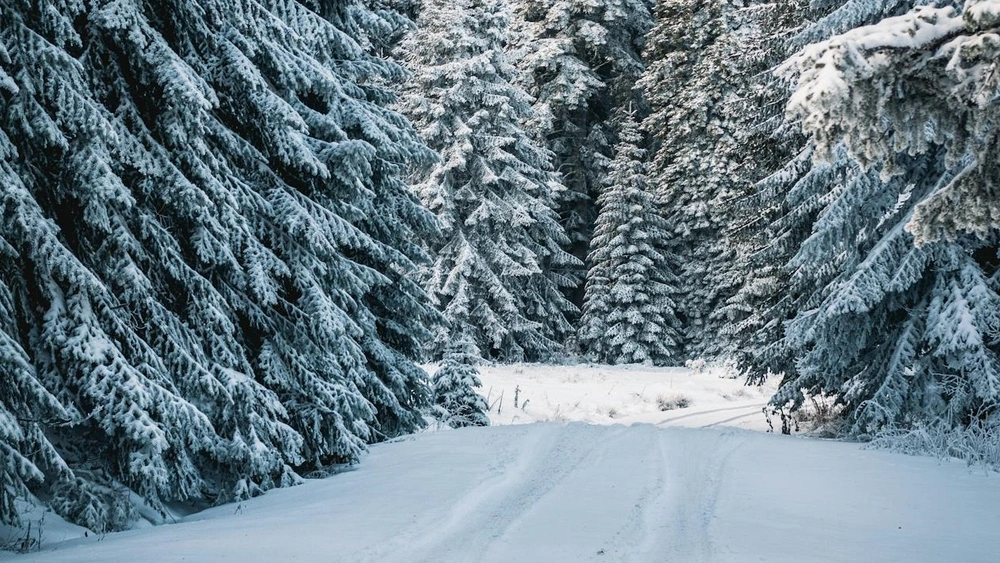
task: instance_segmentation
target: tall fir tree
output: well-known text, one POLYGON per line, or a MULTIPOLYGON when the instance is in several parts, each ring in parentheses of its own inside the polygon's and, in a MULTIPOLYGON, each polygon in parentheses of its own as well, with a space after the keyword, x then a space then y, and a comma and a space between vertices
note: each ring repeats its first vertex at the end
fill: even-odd
POLYGON ((808 42, 848 29, 857 18, 868 18, 905 9, 904 3, 891 0, 887 2, 846 2, 842 3, 790 2, 778 5, 763 3, 749 5, 755 22, 747 55, 768 69, 756 74, 758 94, 752 97, 757 108, 754 114, 763 117, 756 128, 773 140, 760 170, 765 173, 749 197, 733 201, 743 215, 733 226, 733 240, 738 246, 745 278, 740 288, 715 314, 730 321, 720 330, 736 366, 753 383, 761 383, 768 374, 784 374, 789 379, 795 378, 797 354, 786 341, 786 323, 799 312, 816 307, 819 293, 815 290, 828 284, 834 275, 833 269, 797 269, 791 261, 805 240, 809 238, 818 214, 826 204, 829 189, 848 181, 856 168, 845 154, 828 163, 814 163, 815 146, 804 139, 796 122, 782 119, 784 106, 794 87, 787 78, 771 76, 775 66, 808 42))
POLYGON ((739 245, 745 278, 743 284, 717 313, 731 320, 721 331, 730 348, 735 367, 747 377, 749 383, 762 383, 769 374, 783 374, 787 380, 795 379, 797 354, 786 339, 786 323, 799 312, 815 308, 820 298, 817 289, 829 283, 835 274, 832 268, 800 269, 792 262, 801 246, 810 236, 818 215, 828 202, 829 190, 848 181, 855 172, 855 165, 843 153, 830 162, 814 163, 815 146, 804 138, 797 123, 784 118, 784 107, 795 86, 776 71, 776 67, 809 40, 848 28, 859 13, 875 14, 899 9, 899 2, 824 4, 801 1, 776 5, 760 4, 754 12, 764 33, 751 43, 750 53, 758 53, 767 70, 758 75, 762 89, 756 103, 764 118, 759 127, 776 141, 780 151, 768 153, 773 157, 784 151, 786 158, 776 165, 769 157, 763 170, 770 172, 756 184, 754 191, 749 197, 735 202, 744 212, 744 218, 734 225, 733 239, 739 245))
MULTIPOLYGON (((971 56, 960 60, 949 53, 963 51, 961 42, 949 40, 949 34, 976 42, 974 34, 995 23, 976 9, 990 3, 969 2, 963 15, 951 7, 925 9, 851 30, 851 11, 834 10, 827 24, 846 17, 846 33, 804 48, 784 65, 784 71, 799 80, 788 109, 812 137, 818 162, 802 178, 828 176, 826 182, 799 182, 819 205, 813 227, 790 264, 805 293, 804 305, 786 326, 786 343, 797 359, 795 373, 788 373, 774 402, 800 404, 804 393, 834 393, 843 405, 855 432, 871 432, 887 426, 938 420, 958 426, 980 416, 995 416, 1000 381, 997 361, 998 305, 996 225, 983 212, 967 223, 952 219, 990 199, 972 194, 989 192, 988 184, 978 183, 970 192, 963 184, 963 174, 976 175, 989 149, 987 129, 975 128, 980 108, 975 99, 977 77, 988 77, 979 48, 967 51, 971 56), (950 208, 940 216, 925 211, 934 208, 936 196, 950 201, 950 208)), ((885 2, 886 14, 907 7, 885 2)))
MULTIPOLYGON (((550 165, 551 154, 537 143, 522 129, 532 115, 531 98, 513 83, 516 72, 505 56, 509 16, 502 3, 450 2, 435 0, 424 3, 416 30, 399 47, 413 73, 400 108, 411 117, 430 147, 441 153, 440 162, 420 172, 415 188, 428 208, 438 216, 443 236, 432 249, 436 260, 423 276, 425 287, 450 322, 452 332, 468 336, 486 358, 506 361, 545 360, 557 353, 573 329, 566 318, 577 311, 560 291, 573 282, 560 272, 579 263, 561 247, 569 242, 553 209, 555 194, 564 189, 550 165)), ((444 332, 432 345, 432 355, 440 358, 450 338, 444 332)))
POLYGON ((677 278, 670 271, 676 259, 661 248, 669 230, 655 204, 644 166, 645 151, 640 148, 643 140, 634 117, 630 112, 621 123, 620 139, 607 181, 607 187, 598 200, 599 212, 589 260, 592 265, 588 273, 585 299, 579 334, 580 347, 591 357, 601 362, 617 364, 627 363, 668 364, 677 362, 680 344, 679 323, 674 313, 677 278))
MULTIPOLYGON (((516 0, 513 5, 511 54, 519 70, 518 82, 534 99, 534 118, 530 127, 532 134, 540 138, 554 154, 554 167, 562 174, 567 190, 560 192, 557 202, 562 222, 571 242, 570 251, 582 261, 580 270, 574 273, 582 283, 584 272, 582 265, 587 255, 597 213, 596 200, 602 189, 616 138, 615 111, 640 101, 632 87, 643 69, 641 54, 645 35, 653 23, 647 0, 516 0)), ((582 297, 581 283, 569 294, 578 304, 582 297)))
MULTIPOLYGON (((802 150, 804 140, 793 125, 784 120, 784 105, 790 93, 790 85, 772 74, 773 69, 793 52, 794 38, 809 12, 807 0, 777 3, 758 1, 745 2, 738 26, 722 40, 735 46, 732 65, 739 70, 721 112, 733 126, 735 143, 718 145, 718 149, 729 152, 737 167, 732 174, 742 185, 735 196, 722 202, 716 213, 724 218, 726 240, 735 250, 733 270, 739 277, 738 287, 730 297, 717 301, 709 314, 717 340, 716 354, 724 358, 751 382, 760 382, 770 373, 788 373, 794 371, 794 358, 783 345, 784 323, 802 305, 800 288, 791 282, 793 274, 786 266, 810 231, 808 223, 817 210, 815 200, 787 195, 786 191, 811 168, 811 150, 802 150)), ((825 182, 830 176, 818 171, 806 181, 825 182)))
MULTIPOLYGON (((731 352, 732 366, 752 384, 764 383, 769 375, 793 377, 796 372, 796 355, 786 340, 786 323, 800 311, 814 308, 815 288, 828 282, 831 275, 830 269, 797 270, 792 261, 802 244, 812 233, 812 226, 825 204, 824 196, 831 186, 838 184, 851 169, 850 163, 842 161, 834 165, 813 166, 813 146, 800 147, 801 151, 777 170, 757 183, 755 192, 745 201, 748 214, 745 222, 737 227, 734 239, 741 245, 742 268, 748 274, 739 289, 716 314, 725 314, 731 320, 720 332, 731 352)), ((793 148, 801 136, 793 134, 783 135, 783 128, 775 132, 776 137, 784 137, 793 148)))
POLYGON ((383 84, 402 75, 399 69, 369 53, 390 24, 358 2, 319 4, 280 1, 260 3, 123 1, 104 4, 12 2, 0 8, 0 145, 4 157, 0 236, 10 244, 2 262, 9 295, 2 322, 11 341, 4 361, 22 362, 15 385, 33 397, 27 405, 3 404, 10 411, 31 408, 31 427, 5 431, 4 448, 55 453, 32 460, 45 478, 32 486, 60 515, 97 530, 124 527, 135 514, 121 491, 132 490, 152 504, 189 499, 228 500, 297 481, 294 468, 356 458, 368 441, 417 428, 430 397, 425 374, 410 361, 435 314, 422 291, 407 276, 423 253, 413 241, 433 225, 401 178, 406 162, 430 156, 403 118, 385 108, 393 99, 383 84))
POLYGON ((748 221, 753 206, 745 203, 754 194, 754 184, 776 167, 785 148, 771 137, 768 113, 773 102, 761 83, 771 50, 781 45, 779 29, 769 19, 778 9, 757 3, 738 1, 704 2, 693 0, 663 0, 656 5, 656 24, 648 35, 645 54, 648 66, 639 83, 652 110, 642 125, 654 141, 649 171, 664 215, 671 228, 666 248, 680 259, 678 314, 684 325, 684 356, 720 360, 734 355, 733 342, 725 335, 742 314, 729 302, 756 268, 750 265, 736 231, 748 221))

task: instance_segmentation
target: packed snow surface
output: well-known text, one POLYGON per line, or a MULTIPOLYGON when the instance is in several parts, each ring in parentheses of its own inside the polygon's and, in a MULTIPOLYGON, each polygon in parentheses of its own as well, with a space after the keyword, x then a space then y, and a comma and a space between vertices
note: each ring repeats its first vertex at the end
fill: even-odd
MULTIPOLYGON (((115 563, 201 561, 267 562, 280 561, 374 563, 479 563, 678 562, 859 562, 993 562, 1000 551, 1000 476, 960 464, 862 449, 856 444, 792 437, 718 426, 697 429, 665 425, 553 422, 431 432, 376 446, 354 470, 237 504, 217 507, 183 518, 179 523, 103 536, 60 540, 58 527, 46 533, 43 551, 22 556, 1 554, 15 561, 115 563)), ((541 419, 544 414, 531 408, 556 392, 544 390, 542 372, 526 366, 521 373, 508 373, 529 400, 521 418, 541 419)), ((659 374, 688 377, 685 390, 712 410, 717 401, 706 389, 727 384, 714 375, 668 370, 659 374)), ((679 415, 684 409, 661 413, 626 393, 619 418, 679 415)), ((725 410, 698 414, 703 427, 732 418, 725 410)), ((597 417, 583 397, 577 410, 558 409, 562 416, 597 417)), ((508 387, 499 373, 485 373, 483 386, 508 387)), ((581 377, 579 385, 600 387, 599 377, 581 377)))

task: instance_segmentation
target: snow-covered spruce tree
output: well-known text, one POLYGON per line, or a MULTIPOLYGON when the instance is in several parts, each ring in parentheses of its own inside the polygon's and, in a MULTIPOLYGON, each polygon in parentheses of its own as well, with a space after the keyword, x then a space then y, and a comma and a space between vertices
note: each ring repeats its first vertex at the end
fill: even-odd
POLYGON ((441 362, 433 377, 434 415, 442 422, 454 428, 473 426, 489 426, 489 421, 487 414, 489 407, 486 400, 475 389, 482 386, 476 365, 481 359, 481 354, 471 339, 462 334, 452 334, 451 341, 446 345, 441 362))
MULTIPOLYGON (((554 166, 561 174, 568 189, 560 193, 557 202, 564 227, 572 242, 571 252, 583 261, 586 257, 597 212, 595 202, 602 188, 616 135, 613 117, 616 111, 638 100, 632 87, 644 68, 640 54, 644 36, 652 24, 649 4, 644 0, 518 0, 513 2, 512 39, 509 52, 519 70, 518 81, 535 100, 532 133, 544 141, 554 154, 554 166)), ((579 298, 582 286, 575 291, 579 298)))
MULTIPOLYGON (((372 283, 360 290, 364 300, 357 307, 345 309, 364 332, 360 340, 365 362, 357 388, 375 410, 374 441, 409 433, 423 426, 423 411, 430 399, 427 373, 414 363, 435 329, 445 322, 414 276, 417 265, 431 262, 422 242, 437 233, 436 219, 420 202, 407 183, 408 171, 414 164, 436 160, 407 119, 391 108, 396 102, 396 84, 407 78, 402 66, 388 60, 391 34, 409 26, 398 13, 383 9, 374 13, 364 8, 364 2, 353 0, 314 7, 333 27, 320 20, 319 39, 337 28, 348 33, 342 54, 318 42, 322 62, 334 70, 343 86, 326 91, 325 117, 308 126, 332 134, 328 167, 338 186, 351 186, 347 191, 323 190, 322 202, 361 230, 359 240, 349 235, 350 244, 340 245, 345 256, 361 268, 379 273, 372 283)), ((296 107, 301 114, 315 115, 305 102, 311 99, 314 86, 299 95, 303 102, 296 107)))
POLYGON ((811 234, 817 214, 823 209, 831 187, 843 182, 845 176, 855 170, 849 161, 814 166, 812 161, 813 149, 811 144, 779 169, 760 181, 749 200, 747 222, 734 237, 740 245, 746 278, 739 290, 718 313, 727 315, 732 321, 719 333, 727 342, 735 368, 747 377, 748 383, 762 383, 769 374, 783 374, 787 377, 794 377, 796 354, 785 342, 785 323, 798 313, 815 307, 816 288, 824 287, 833 275, 831 268, 797 269, 791 264, 801 245, 811 234))
MULTIPOLYGON (((421 252, 413 240, 432 223, 400 179, 403 163, 426 152, 403 118, 385 109, 392 97, 380 84, 399 75, 397 68, 368 54, 367 33, 380 19, 356 2, 310 5, 290 1, 244 4, 178 1, 149 3, 128 1, 99 5, 13 2, 0 9, 0 127, 5 169, 0 235, 11 245, 3 264, 12 310, 5 324, 39 381, 63 408, 46 415, 43 399, 30 405, 33 424, 54 444, 57 455, 35 462, 47 479, 36 488, 60 514, 95 529, 122 527, 133 514, 122 491, 130 488, 152 503, 195 498, 222 501, 297 480, 290 467, 356 458, 366 441, 419 426, 417 410, 430 400, 425 377, 405 356, 415 353, 433 309, 406 275, 421 252)), ((5 446, 18 450, 23 429, 5 437, 5 446)))
POLYGON ((969 2, 961 14, 952 8, 925 8, 838 36, 803 49, 785 65, 785 71, 799 77, 798 89, 789 104, 790 114, 800 118, 816 144, 819 156, 836 163, 849 153, 858 162, 842 183, 831 186, 812 233, 791 264, 799 271, 832 272, 831 282, 815 288, 814 308, 804 311, 787 325, 788 341, 799 357, 797 377, 787 379, 774 401, 801 401, 801 391, 836 393, 859 432, 934 419, 957 426, 979 416, 996 416, 1000 387, 997 339, 1000 334, 1000 302, 997 279, 997 225, 990 210, 993 189, 988 181, 965 184, 966 175, 992 175, 993 122, 990 103, 978 86, 995 89, 989 69, 996 57, 983 50, 993 33, 978 34, 998 22, 1000 2, 969 2), (837 142, 845 142, 848 150, 838 149, 837 142))
MULTIPOLYGON (((794 122, 781 120, 772 110, 763 113, 772 117, 762 124, 788 155, 784 164, 774 169, 758 183, 754 194, 742 205, 746 207, 745 220, 739 221, 732 238, 741 246, 740 254, 750 267, 743 268, 746 277, 742 287, 716 314, 724 314, 734 321, 722 330, 739 368, 755 383, 770 373, 783 373, 790 379, 795 377, 795 353, 784 338, 786 322, 798 312, 815 308, 822 299, 821 291, 836 274, 834 268, 798 269, 790 265, 799 248, 811 233, 818 214, 828 202, 831 186, 849 182, 859 169, 841 149, 832 161, 813 164, 815 146, 800 135, 801 126, 794 122)), ((847 30, 858 21, 857 17, 874 18, 906 8, 906 2, 889 1, 827 3, 784 3, 767 8, 775 17, 762 19, 763 27, 779 40, 762 44, 771 54, 765 57, 768 67, 778 64, 774 59, 789 47, 794 51, 812 38, 824 38, 837 31, 847 30)), ((781 79, 764 89, 759 108, 782 108, 794 87, 788 80, 781 79)))
POLYGON ((767 71, 757 36, 764 34, 755 18, 767 17, 757 5, 752 10, 739 1, 704 2, 693 0, 659 1, 656 11, 656 24, 648 35, 645 54, 648 66, 639 83, 652 110, 642 125, 653 139, 650 175, 670 230, 666 248, 680 260, 678 314, 684 325, 685 356, 721 359, 731 354, 727 339, 719 337, 734 320, 728 311, 722 311, 745 279, 747 263, 733 237, 733 230, 746 221, 746 210, 736 204, 752 194, 754 183, 773 169, 776 151, 766 131, 759 130, 768 110, 753 103, 762 97, 758 77, 767 71))
MULTIPOLYGON (((423 275, 425 287, 447 317, 453 333, 467 335, 487 359, 543 361, 557 351, 573 330, 566 318, 576 309, 559 291, 572 282, 559 272, 578 263, 562 246, 568 242, 553 208, 554 193, 564 189, 550 167, 550 152, 539 146, 521 129, 531 116, 531 98, 512 83, 516 70, 506 61, 507 14, 501 3, 433 0, 424 4, 416 30, 399 47, 413 73, 400 107, 412 119, 429 145, 441 154, 440 162, 420 172, 415 187, 428 208, 438 215, 442 236, 432 249, 436 260, 423 275)), ((445 333, 432 345, 431 355, 440 357, 449 339, 445 333)))
MULTIPOLYGON (((3 120, 5 167, 2 234, 12 248, 3 261, 12 304, 10 327, 16 327, 16 339, 45 389, 61 403, 67 418, 54 425, 41 404, 27 404, 38 425, 59 449, 59 455, 40 470, 51 477, 41 488, 59 514, 95 529, 124 526, 132 515, 116 490, 124 484, 150 499, 200 497, 208 493, 232 496, 240 479, 265 480, 285 466, 278 449, 259 454, 234 435, 226 436, 222 415, 217 430, 198 407, 184 398, 175 381, 190 385, 193 397, 207 399, 225 388, 223 366, 191 359, 206 353, 183 341, 198 341, 168 309, 170 300, 197 294, 200 277, 192 276, 183 284, 163 286, 159 295, 153 286, 185 263, 162 246, 174 241, 159 237, 160 247, 142 244, 164 229, 150 208, 143 213, 134 196, 160 189, 166 198, 185 198, 164 159, 159 169, 144 148, 100 101, 93 85, 108 85, 90 74, 104 61, 74 58, 73 53, 100 58, 101 48, 84 51, 84 38, 71 23, 75 20, 91 35, 102 30, 100 16, 109 14, 26 6, 6 5, 3 11, 3 120), (137 188, 134 193, 123 182, 132 173, 137 188), (242 453, 246 468, 231 466, 242 453), (204 474, 220 470, 225 480, 204 474)), ((279 428, 271 416, 260 423, 262 441, 274 438, 279 428)), ((247 414, 266 406, 247 401, 247 414)))
POLYGON ((786 326, 786 341, 797 357, 797 375, 787 378, 774 402, 801 401, 801 390, 836 394, 854 423, 854 431, 871 431, 888 424, 905 424, 944 416, 954 425, 986 402, 995 401, 996 365, 994 344, 998 325, 996 284, 976 260, 996 253, 991 244, 969 240, 961 244, 942 242, 916 247, 904 227, 912 216, 914 205, 939 186, 941 156, 915 158, 907 166, 908 172, 884 184, 876 173, 855 172, 824 194, 830 202, 822 210, 811 234, 791 264, 798 274, 815 278, 807 303, 816 305, 797 314, 786 326), (830 279, 825 285, 816 281, 830 279))
POLYGON ((677 361, 680 337, 673 298, 677 278, 670 272, 675 259, 660 247, 667 236, 667 227, 657 208, 648 182, 644 163, 645 151, 639 148, 643 140, 633 114, 628 114, 621 122, 620 138, 607 180, 607 187, 598 199, 599 213, 589 259, 591 266, 588 273, 584 306, 578 338, 582 350, 598 361, 615 364, 632 363, 670 364, 677 361))
MULTIPOLYGON (((794 369, 793 359, 782 344, 784 322, 797 310, 801 293, 791 283, 792 273, 786 266, 809 231, 816 204, 814 200, 790 195, 803 190, 793 185, 811 170, 810 150, 802 151, 804 140, 795 127, 784 120, 784 107, 791 90, 787 81, 777 79, 771 71, 793 52, 791 40, 808 14, 807 0, 783 2, 747 2, 741 10, 737 28, 719 40, 734 46, 731 64, 737 69, 720 112, 732 128, 735 142, 717 145, 738 165, 732 174, 735 182, 742 184, 731 199, 720 202, 713 212, 726 223, 725 240, 735 251, 733 270, 740 280, 737 290, 709 313, 710 326, 717 328, 717 354, 725 357, 752 382, 758 382, 768 373, 790 372, 794 369)), ((822 172, 810 175, 810 181, 824 181, 822 172)))

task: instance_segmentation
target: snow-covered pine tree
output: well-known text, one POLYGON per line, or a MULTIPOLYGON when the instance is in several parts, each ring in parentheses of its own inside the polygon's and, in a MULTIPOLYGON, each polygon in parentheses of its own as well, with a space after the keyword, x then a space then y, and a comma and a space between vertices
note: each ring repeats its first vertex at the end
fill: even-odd
MULTIPOLYGON (((578 265, 577 260, 561 248, 568 241, 553 209, 555 193, 564 189, 550 168, 550 152, 536 144, 522 128, 532 114, 531 98, 513 83, 516 72, 504 56, 508 15, 502 3, 434 0, 424 3, 416 30, 398 48, 413 73, 400 104, 430 146, 441 154, 440 162, 421 172, 414 188, 439 219, 442 237, 433 248, 435 262, 423 275, 426 290, 442 309, 455 334, 466 334, 486 357, 505 361, 542 360, 553 356, 573 330, 566 318, 577 310, 559 291, 573 282, 559 272, 578 265)), ((432 346, 431 355, 440 357, 450 338, 444 333, 432 346)))
MULTIPOLYGON (((800 312, 814 307, 815 288, 824 286, 832 275, 829 269, 797 270, 791 264, 801 245, 810 236, 816 216, 825 204, 824 196, 852 170, 849 162, 842 161, 835 165, 814 166, 812 161, 813 147, 806 146, 793 158, 757 184, 756 191, 749 199, 747 222, 734 237, 742 247, 741 251, 747 276, 739 290, 718 313, 727 315, 732 321, 719 334, 728 340, 734 367, 747 377, 748 383, 763 383, 769 374, 782 374, 792 378, 796 372, 795 353, 787 344, 785 337, 786 322, 800 312)), ((799 138, 794 135, 788 135, 792 143, 799 138)), ((775 136, 782 138, 780 130, 775 136)))
POLYGON ((433 377, 432 385, 435 416, 442 422, 454 428, 473 426, 489 426, 489 421, 487 414, 489 407, 486 400, 475 389, 482 386, 476 366, 482 356, 472 339, 463 334, 451 334, 451 341, 446 345, 441 362, 433 377))
MULTIPOLYGON (((323 52, 322 62, 334 70, 347 92, 332 87, 326 94, 326 119, 309 126, 322 132, 341 127, 346 136, 337 134, 328 140, 332 149, 328 165, 339 186, 353 186, 346 193, 325 189, 320 200, 358 228, 365 236, 341 247, 345 256, 362 268, 379 272, 376 282, 360 293, 364 299, 350 314, 364 331, 360 341, 366 363, 358 388, 375 410, 375 441, 412 432, 424 425, 422 413, 430 399, 427 373, 413 362, 423 356, 423 349, 433 332, 445 322, 415 278, 416 267, 431 261, 422 242, 437 233, 435 217, 421 203, 407 182, 410 166, 435 161, 434 152, 428 148, 407 119, 391 108, 396 102, 396 85, 407 79, 403 67, 389 60, 390 33, 410 26, 399 13, 383 9, 372 13, 361 0, 352 1, 313 7, 338 29, 348 32, 345 53, 323 52)), ((306 101, 315 90, 315 86, 298 95, 306 101)), ((297 110, 305 115, 314 114, 308 107, 299 104, 297 110)), ((332 30, 324 23, 323 33, 332 30)))
MULTIPOLYGON (((795 201, 785 195, 793 179, 801 179, 810 168, 811 160, 801 151, 804 141, 795 128, 784 120, 784 105, 791 91, 787 81, 778 80, 771 71, 793 52, 790 41, 800 28, 807 11, 808 0, 797 0, 778 3, 763 1, 746 2, 740 13, 739 27, 720 39, 736 46, 731 64, 739 69, 721 111, 727 121, 733 125, 735 143, 719 145, 738 164, 733 176, 748 184, 731 199, 722 202, 714 212, 727 223, 726 241, 735 248, 734 269, 740 276, 739 289, 709 313, 711 326, 717 327, 718 351, 752 382, 758 382, 768 373, 792 372, 795 362, 782 344, 784 322, 798 309, 801 293, 790 282, 792 274, 786 266, 809 231, 809 220, 816 210, 813 200, 795 201)), ((809 180, 820 180, 823 174, 814 174, 809 180)))
MULTIPOLYGON (((274 452, 254 455, 248 446, 244 451, 253 463, 244 468, 226 467, 240 452, 238 442, 218 434, 205 414, 183 396, 174 381, 191 383, 192 398, 209 396, 224 384, 214 382, 213 363, 198 364, 189 358, 205 353, 179 342, 194 335, 170 330, 180 324, 164 305, 174 289, 186 297, 199 289, 175 284, 158 295, 151 286, 181 262, 159 248, 144 246, 138 240, 161 227, 151 209, 142 214, 134 196, 155 188, 168 197, 185 197, 165 173, 156 182, 157 167, 117 117, 101 103, 96 87, 114 86, 92 75, 106 49, 84 49, 84 36, 72 25, 75 20, 91 37, 102 32, 105 12, 88 13, 82 5, 64 11, 46 3, 48 10, 9 5, 3 10, 3 130, 10 177, 5 179, 3 235, 13 248, 6 271, 17 272, 9 278, 17 339, 42 383, 69 415, 63 424, 50 424, 40 404, 36 405, 39 424, 60 451, 52 466, 39 468, 51 477, 42 488, 59 514, 95 529, 121 527, 132 515, 114 489, 127 485, 154 502, 161 498, 182 499, 212 491, 232 496, 235 482, 244 477, 261 482, 266 474, 255 473, 274 452), (201 471, 222 467, 229 484, 219 483, 201 471), (135 192, 122 179, 135 171, 135 192), (73 471, 53 471, 63 464, 73 471), (150 178, 141 182, 144 168, 150 178)), ((273 471, 280 472, 284 462, 278 454, 273 471)), ((249 401, 248 414, 258 406, 249 401)))
MULTIPOLYGON (((509 51, 519 70, 518 81, 535 100, 532 133, 544 141, 554 154, 554 166, 561 174, 568 189, 560 193, 557 203, 564 227, 572 242, 571 252, 582 260, 586 258, 597 212, 595 201, 601 191, 616 136, 613 112, 639 100, 632 87, 643 69, 641 53, 644 37, 652 24, 649 3, 644 0, 518 0, 513 2, 512 39, 509 51)), ((582 285, 574 290, 576 300, 581 297, 582 285)), ((585 272, 578 273, 581 282, 585 272)))
POLYGON ((985 403, 994 402, 997 376, 994 342, 998 327, 995 306, 999 303, 991 268, 982 269, 996 253, 993 244, 968 240, 959 243, 939 242, 917 248, 903 226, 911 219, 914 206, 940 184, 941 155, 916 158, 907 164, 907 173, 884 183, 877 174, 857 169, 822 194, 831 202, 822 209, 811 234, 791 264, 799 276, 812 276, 809 308, 799 312, 786 328, 786 340, 797 357, 797 375, 786 378, 775 402, 802 401, 801 391, 837 394, 858 431, 871 431, 888 424, 903 424, 942 417, 955 425, 985 403))
MULTIPOLYGON (((740 1, 703 2, 695 0, 663 0, 656 5, 656 24, 647 37, 646 57, 648 66, 639 83, 652 110, 642 125, 654 141, 649 171, 667 222, 671 227, 666 248, 680 259, 678 314, 684 325, 685 356, 719 360, 733 354, 728 338, 719 338, 736 319, 726 304, 746 280, 748 264, 732 232, 748 220, 746 206, 739 204, 754 192, 753 184, 774 168, 775 154, 781 152, 762 127, 769 109, 755 102, 767 100, 767 93, 760 93, 760 76, 766 72, 766 50, 762 47, 767 7, 740 1)), ((782 44, 769 37, 771 46, 782 44)))
POLYGON ((857 433, 887 426, 939 419, 956 426, 981 416, 995 416, 1000 393, 1000 366, 996 342, 1000 332, 996 222, 990 218, 990 183, 979 183, 970 190, 962 184, 965 175, 991 169, 992 118, 978 121, 976 113, 992 111, 975 86, 980 76, 989 87, 988 69, 996 57, 984 52, 976 33, 996 23, 1000 3, 970 1, 961 15, 952 7, 923 9, 851 31, 807 47, 785 64, 785 71, 799 78, 798 88, 789 105, 790 116, 799 117, 816 144, 820 157, 846 173, 819 196, 825 203, 809 236, 790 265, 797 271, 830 281, 816 284, 808 301, 815 306, 801 312, 787 326, 787 340, 798 357, 798 375, 786 379, 775 401, 801 402, 801 391, 832 393, 843 403, 857 433), (940 195, 960 211, 938 222, 934 213, 920 216, 940 195), (953 219, 968 210, 977 218, 969 222, 953 219))
MULTIPOLYGON (((379 34, 380 18, 357 2, 317 5, 286 1, 258 3, 125 1, 101 5, 15 2, 0 8, 0 127, 5 169, 0 234, 12 247, 3 262, 13 310, 6 325, 45 390, 59 402, 67 420, 31 405, 33 416, 59 454, 39 465, 47 480, 37 488, 60 514, 95 529, 122 527, 133 514, 122 491, 132 489, 154 505, 166 500, 238 498, 296 480, 292 467, 355 458, 368 441, 420 425, 416 411, 430 401, 425 375, 405 357, 415 352, 433 312, 419 287, 406 280, 414 258, 423 256, 414 241, 432 222, 400 179, 405 162, 428 154, 404 119, 385 108, 392 96, 381 84, 402 74, 397 67, 370 55, 369 33, 379 34)), ((24 428, 4 442, 15 450, 24 428)))
POLYGON ((582 350, 597 361, 616 364, 629 363, 671 364, 677 361, 680 341, 673 297, 677 280, 670 270, 675 266, 674 258, 660 247, 667 238, 668 227, 659 213, 646 176, 645 151, 640 148, 643 140, 633 114, 629 113, 621 122, 620 138, 607 180, 607 187, 598 199, 599 212, 591 248, 584 306, 578 338, 582 350))
MULTIPOLYGON (((759 382, 769 373, 785 374, 786 378, 794 379, 796 352, 789 347, 785 337, 785 323, 799 312, 815 308, 821 298, 817 288, 825 287, 835 275, 834 268, 796 269, 790 265, 799 248, 812 232, 817 215, 827 203, 830 187, 848 182, 858 169, 843 151, 830 163, 812 164, 816 148, 803 138, 798 124, 779 119, 782 114, 771 110, 762 112, 771 118, 762 124, 788 155, 784 163, 774 168, 757 184, 755 192, 746 202, 746 219, 737 226, 733 239, 742 247, 740 253, 749 266, 744 268, 746 278, 741 288, 717 314, 724 314, 734 321, 722 330, 739 368, 754 382, 759 382)), ((839 3, 792 2, 776 5, 760 4, 755 11, 765 10, 762 26, 775 40, 762 43, 768 68, 781 63, 775 60, 802 47, 804 42, 850 28, 858 17, 868 18, 905 9, 905 1, 852 2, 839 3)), ((794 87, 788 80, 773 81, 765 71, 763 95, 757 103, 759 108, 783 108, 794 87)))

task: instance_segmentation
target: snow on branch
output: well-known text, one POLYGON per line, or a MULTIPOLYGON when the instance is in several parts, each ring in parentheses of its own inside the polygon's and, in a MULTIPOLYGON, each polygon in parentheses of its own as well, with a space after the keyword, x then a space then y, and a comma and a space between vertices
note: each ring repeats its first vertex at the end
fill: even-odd
POLYGON ((1000 54, 1000 0, 969 0, 963 9, 924 7, 805 47, 779 67, 778 74, 798 82, 786 108, 789 119, 798 120, 817 146, 817 158, 831 160, 833 147, 843 141, 852 156, 865 168, 878 167, 885 179, 901 172, 895 161, 898 156, 930 153, 944 146, 950 180, 919 204, 908 228, 918 243, 953 238, 963 231, 983 236, 1000 224, 1000 193, 991 163, 997 161, 997 101, 1000 90, 996 69, 1000 54))

